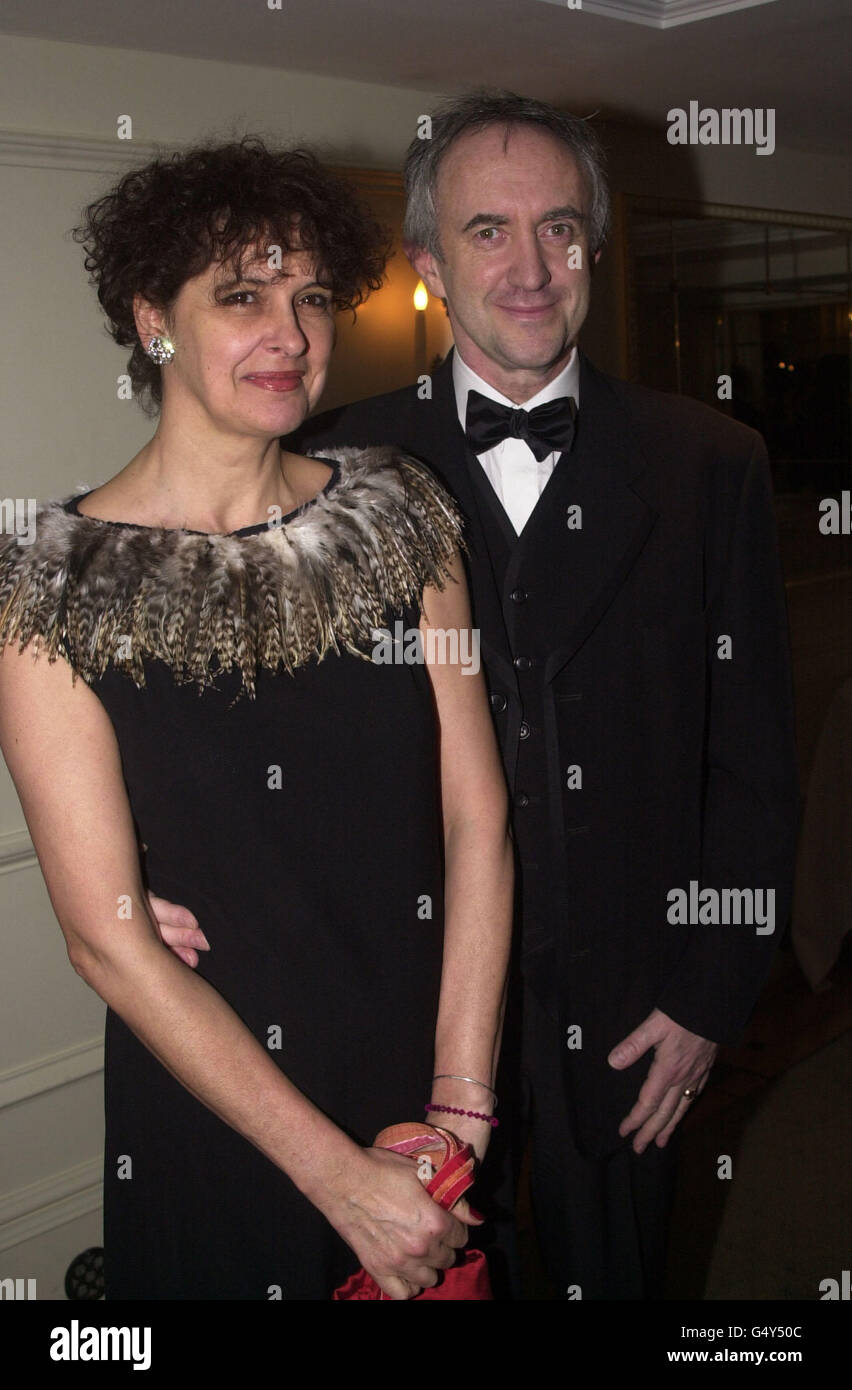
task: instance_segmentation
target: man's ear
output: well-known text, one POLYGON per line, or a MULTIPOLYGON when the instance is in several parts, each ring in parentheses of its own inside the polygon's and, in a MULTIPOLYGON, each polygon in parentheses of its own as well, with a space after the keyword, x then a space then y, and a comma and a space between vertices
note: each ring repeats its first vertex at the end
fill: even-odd
POLYGON ((441 263, 428 249, 407 243, 404 247, 405 253, 413 268, 423 281, 433 298, 446 299, 447 295, 440 272, 441 263))
POLYGON ((133 307, 137 331, 141 342, 146 351, 152 337, 169 337, 169 331, 164 311, 154 306, 139 293, 134 296, 133 307))

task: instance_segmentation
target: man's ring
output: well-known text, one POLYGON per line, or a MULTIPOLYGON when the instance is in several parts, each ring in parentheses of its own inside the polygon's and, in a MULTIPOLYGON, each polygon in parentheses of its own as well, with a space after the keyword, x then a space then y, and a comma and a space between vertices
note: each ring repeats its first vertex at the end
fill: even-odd
POLYGON ((682 1093, 684 1097, 690 1099, 694 1098, 697 1094, 697 1089, 687 1088, 682 1093))

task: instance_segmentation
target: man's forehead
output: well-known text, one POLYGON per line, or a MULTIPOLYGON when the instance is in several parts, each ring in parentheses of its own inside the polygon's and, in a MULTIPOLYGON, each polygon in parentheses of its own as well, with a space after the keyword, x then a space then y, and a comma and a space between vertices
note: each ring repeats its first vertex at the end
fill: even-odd
POLYGON ((490 126, 482 130, 463 133, 450 147, 439 167, 436 193, 439 211, 442 201, 466 212, 499 211, 498 202, 505 198, 508 207, 522 197, 525 206, 538 206, 542 213, 551 208, 585 203, 585 180, 575 157, 567 145, 547 130, 526 126, 490 126), (487 208, 472 208, 484 196, 490 201, 487 208))

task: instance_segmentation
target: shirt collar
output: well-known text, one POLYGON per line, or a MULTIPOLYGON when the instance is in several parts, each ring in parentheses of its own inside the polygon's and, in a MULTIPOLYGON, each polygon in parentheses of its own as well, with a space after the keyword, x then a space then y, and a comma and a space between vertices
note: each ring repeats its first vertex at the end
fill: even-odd
MULTIPOLYGON (((456 346, 453 353, 453 380, 458 416, 462 429, 466 429, 467 392, 472 389, 501 404, 515 409, 516 403, 504 396, 472 370, 463 360, 456 346)), ((579 367, 578 352, 575 344, 567 363, 558 376, 521 405, 528 410, 562 396, 572 396, 579 409, 579 367)))

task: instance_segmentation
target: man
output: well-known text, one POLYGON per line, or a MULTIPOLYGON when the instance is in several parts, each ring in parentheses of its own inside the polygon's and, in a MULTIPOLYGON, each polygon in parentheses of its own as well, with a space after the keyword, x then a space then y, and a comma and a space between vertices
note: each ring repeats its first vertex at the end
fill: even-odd
POLYGON ((798 806, 785 612, 765 448, 757 433, 696 402, 623 384, 598 372, 576 347, 608 221, 608 199, 598 145, 584 122, 510 93, 475 93, 447 103, 432 119, 431 139, 413 141, 406 162, 406 250, 430 290, 446 301, 456 348, 430 381, 321 415, 300 430, 295 447, 318 454, 328 446, 396 443, 430 465, 464 510, 473 611, 513 803, 518 854, 520 967, 504 1040, 498 1132, 483 1175, 482 1206, 502 1138, 514 1141, 515 1168, 527 1125, 532 1127, 531 1180, 539 1243, 558 1292, 572 1298, 643 1298, 661 1294, 673 1176, 672 1133, 706 1083, 718 1044, 737 1040, 754 1005, 787 914, 798 806))
MULTIPOLYGON (((519 856, 523 1088, 532 1126, 532 1183, 539 1241, 551 1276, 569 1297, 646 1297, 660 1294, 673 1167, 669 1138, 706 1082, 718 1046, 738 1039, 756 999, 787 914, 798 808, 786 622, 765 450, 760 436, 699 403, 616 382, 597 371, 576 347, 607 226, 608 203, 599 150, 584 122, 511 94, 474 93, 446 104, 432 119, 431 139, 413 141, 406 161, 406 252, 432 294, 445 299, 456 347, 425 390, 422 384, 327 413, 302 427, 298 448, 395 442, 429 464, 460 503, 467 521, 468 567, 474 614, 514 806, 513 824, 519 856), (741 909, 773 903, 773 922, 712 920, 726 888, 741 909), (700 921, 681 921, 692 883, 709 890, 700 921), (553 401, 542 422, 522 414, 553 401)), ((511 1087, 512 1040, 507 1034, 504 1074, 511 1087)))

